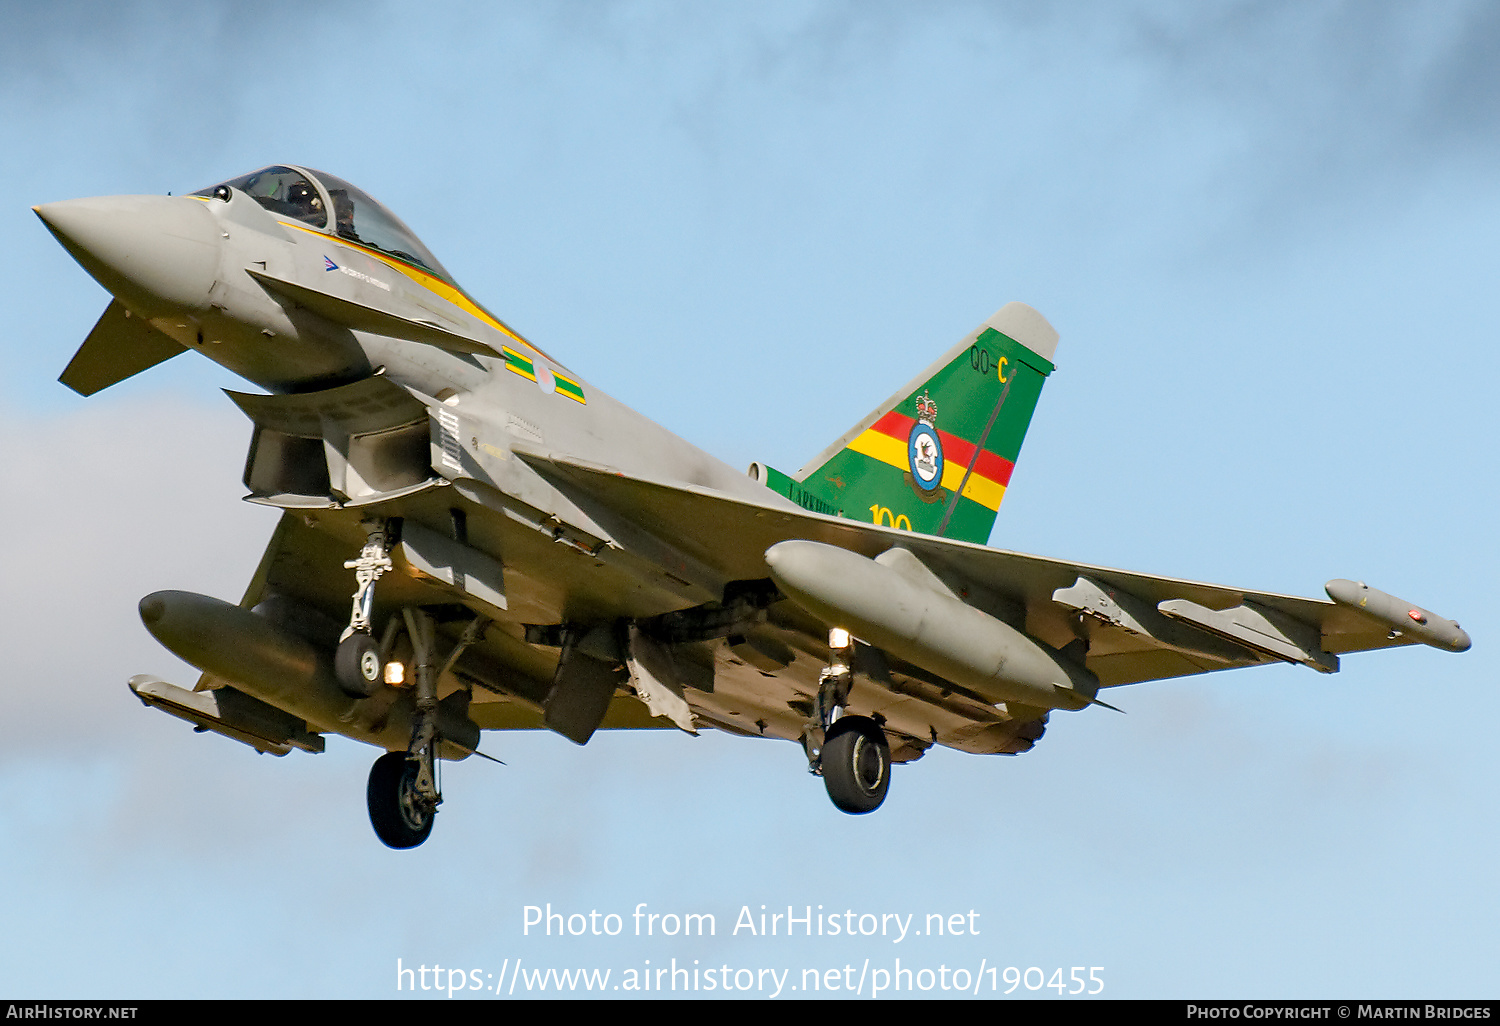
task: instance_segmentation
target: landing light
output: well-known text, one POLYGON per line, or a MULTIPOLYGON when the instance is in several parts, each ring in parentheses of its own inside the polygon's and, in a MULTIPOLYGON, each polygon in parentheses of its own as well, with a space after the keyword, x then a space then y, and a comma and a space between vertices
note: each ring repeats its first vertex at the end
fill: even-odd
POLYGON ((400 685, 404 683, 404 665, 397 661, 392 661, 385 664, 384 673, 384 680, 387 685, 400 685))

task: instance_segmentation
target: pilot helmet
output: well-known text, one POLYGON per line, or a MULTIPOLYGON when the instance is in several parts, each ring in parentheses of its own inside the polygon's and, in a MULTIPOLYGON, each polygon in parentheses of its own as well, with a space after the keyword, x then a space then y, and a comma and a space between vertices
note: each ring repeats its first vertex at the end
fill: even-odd
POLYGON ((299 181, 290 185, 288 192, 288 200, 297 207, 315 211, 320 210, 322 206, 321 199, 314 188, 305 181, 299 181))

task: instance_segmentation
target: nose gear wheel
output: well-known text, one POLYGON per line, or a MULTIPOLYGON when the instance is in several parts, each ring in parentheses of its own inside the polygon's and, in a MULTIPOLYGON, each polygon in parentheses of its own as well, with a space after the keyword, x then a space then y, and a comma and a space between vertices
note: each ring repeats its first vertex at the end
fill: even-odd
POLYGON ((379 646, 371 635, 366 633, 355 633, 344 639, 338 646, 335 653, 335 674, 340 688, 352 698, 367 698, 374 694, 382 682, 384 665, 379 646))

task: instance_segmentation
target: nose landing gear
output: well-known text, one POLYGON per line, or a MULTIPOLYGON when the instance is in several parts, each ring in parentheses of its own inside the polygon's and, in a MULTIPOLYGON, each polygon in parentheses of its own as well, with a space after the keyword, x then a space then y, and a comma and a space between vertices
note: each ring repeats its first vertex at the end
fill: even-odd
POLYGON ((357 586, 353 598, 350 623, 341 637, 335 656, 335 676, 342 690, 352 698, 367 698, 374 694, 382 682, 383 660, 379 646, 372 636, 372 614, 375 584, 382 575, 393 567, 389 554, 392 541, 387 522, 382 519, 363 522, 368 538, 358 558, 345 562, 345 568, 355 570, 357 586))
POLYGON ((379 646, 369 633, 355 633, 340 642, 335 652, 335 676, 343 692, 353 698, 367 698, 375 693, 382 681, 384 663, 379 646))

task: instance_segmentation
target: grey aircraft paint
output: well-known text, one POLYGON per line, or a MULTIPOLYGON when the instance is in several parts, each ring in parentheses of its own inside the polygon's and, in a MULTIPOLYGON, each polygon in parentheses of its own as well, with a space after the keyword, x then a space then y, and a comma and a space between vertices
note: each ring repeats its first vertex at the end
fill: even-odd
MULTIPOLYGON (((426 839, 438 801, 431 760, 473 754, 482 729, 553 729, 582 745, 598 728, 710 729, 797 741, 843 811, 870 812, 884 800, 891 764, 914 760, 935 744, 976 753, 1024 753, 1041 737, 1050 709, 1087 709, 1102 687, 1286 660, 1331 673, 1342 653, 1418 643, 1461 652, 1470 640, 1456 624, 1361 584, 1330 581, 1328 601, 1245 591, 1019 554, 899 529, 889 509, 885 526, 811 511, 615 401, 473 302, 397 218, 347 182, 282 164, 185 197, 126 196, 50 203, 34 209, 58 240, 115 298, 63 373, 62 382, 86 396, 191 349, 225 366, 268 393, 230 395, 252 422, 246 497, 285 512, 240 603, 165 591, 142 600, 141 615, 160 642, 205 672, 194 691, 139 675, 129 685, 143 702, 266 752, 322 751, 322 733, 339 733, 388 749, 370 776, 371 821, 386 844, 408 848, 426 839)), ((1052 360, 1057 335, 1035 310, 1013 303, 1004 323, 1024 323, 1052 360)), ((837 454, 897 406, 899 393, 824 454, 837 454)))

